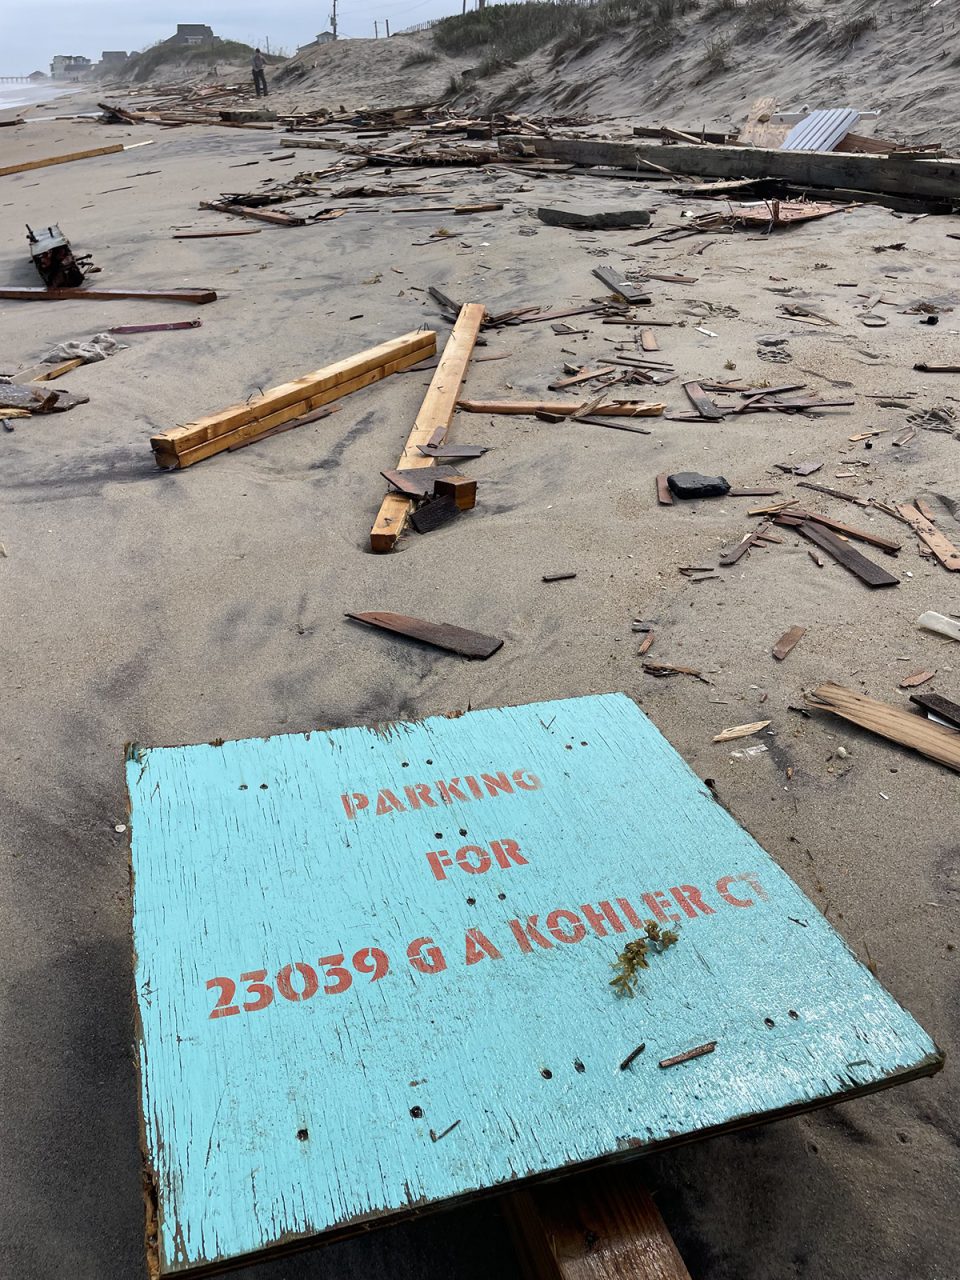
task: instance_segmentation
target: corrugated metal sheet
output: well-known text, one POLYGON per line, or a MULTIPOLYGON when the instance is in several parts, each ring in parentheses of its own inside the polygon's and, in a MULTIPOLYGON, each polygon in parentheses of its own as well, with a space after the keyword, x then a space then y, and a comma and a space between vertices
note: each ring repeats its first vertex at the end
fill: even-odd
POLYGON ((779 149, 792 151, 832 152, 837 145, 859 122, 861 113, 849 107, 814 111, 793 127, 779 149))

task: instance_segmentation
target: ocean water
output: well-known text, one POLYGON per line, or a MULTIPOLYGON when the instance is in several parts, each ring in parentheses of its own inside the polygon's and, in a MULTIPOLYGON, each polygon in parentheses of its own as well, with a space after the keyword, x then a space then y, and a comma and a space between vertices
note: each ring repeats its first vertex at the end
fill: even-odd
POLYGON ((0 110, 31 108, 43 103, 51 102, 59 97, 82 90, 84 86, 74 85, 52 85, 44 83, 36 84, 0 83, 0 110))

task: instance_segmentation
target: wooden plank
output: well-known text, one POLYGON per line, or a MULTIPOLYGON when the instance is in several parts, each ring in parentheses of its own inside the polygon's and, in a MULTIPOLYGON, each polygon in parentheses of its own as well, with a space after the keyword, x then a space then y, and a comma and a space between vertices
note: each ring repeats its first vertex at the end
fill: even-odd
MULTIPOLYGON (((430 467, 434 465, 434 457, 421 453, 419 446, 434 441, 438 427, 442 428, 445 436, 453 416, 474 347, 486 314, 483 304, 469 303, 463 305, 400 457, 398 468, 430 467)), ((371 551, 383 554, 393 549, 412 510, 412 500, 401 495, 388 493, 384 498, 370 534, 371 551)))
POLYGON ((660 350, 660 346, 657 338, 651 328, 643 328, 640 334, 641 348, 647 352, 652 352, 660 350))
POLYGON ((931 550, 942 565, 950 571, 960 571, 960 550, 911 504, 898 504, 898 510, 903 519, 914 529, 918 536, 931 550))
POLYGON ((102 147, 89 149, 62 155, 27 161, 12 165, 0 167, 0 177, 7 176, 50 166, 122 152, 126 149, 123 144, 113 144, 102 147))
MULTIPOLYGON (((487 401, 459 400, 457 407, 463 411, 496 415, 533 415, 544 413, 568 417, 584 410, 589 402, 561 401, 487 401)), ((612 401, 593 408, 593 413, 608 416, 658 416, 662 414, 665 406, 659 403, 648 403, 637 401, 612 401)))
POLYGON ((865 507, 869 505, 866 499, 846 492, 805 480, 798 480, 797 487, 808 489, 829 496, 865 507))
POLYGON ((347 612, 347 617, 376 628, 389 631, 470 658, 487 659, 502 647, 504 640, 446 623, 434 623, 427 620, 391 612, 375 611, 360 613, 347 612))
POLYGON ((722 420, 726 415, 726 411, 717 406, 703 391, 699 383, 694 380, 683 384, 684 391, 698 413, 703 419, 717 421, 722 420))
MULTIPOLYGON (((254 434, 309 411, 424 358, 435 350, 436 334, 432 331, 417 331, 371 348, 240 403, 182 426, 168 429, 151 437, 151 446, 156 454, 179 456, 226 437, 249 424, 258 424, 254 434), (275 415, 288 409, 295 410, 284 418, 275 415)), ((219 450, 214 449, 202 454, 206 457, 219 450)))
MULTIPOLYGON (((138 1067, 148 1199, 158 1198, 149 1247, 153 1275, 204 1274, 251 1256, 355 1232, 515 1184, 622 1162, 677 1144, 803 1112, 936 1072, 943 1058, 930 1038, 882 987, 792 881, 726 811, 630 698, 615 694, 328 731, 172 748, 132 747, 128 753, 138 1067), (621 998, 610 985, 616 959, 658 913, 684 921, 677 944, 650 956, 635 999, 621 998), (711 1041, 716 1051, 663 1070, 658 1065, 711 1041)), ((393 651, 366 637, 388 659, 384 673, 422 669, 424 653, 393 651)))
POLYGON ((783 661, 806 633, 806 627, 792 626, 781 636, 772 649, 772 656, 778 661, 783 661))
POLYGON ((614 1170, 596 1170, 504 1197, 502 1203, 524 1280, 690 1280, 690 1275, 654 1201, 642 1182, 641 1171, 631 1164, 614 1170))
POLYGON ((792 508, 788 513, 790 517, 802 520, 812 521, 846 537, 851 537, 877 547, 891 554, 897 554, 901 549, 901 544, 894 540, 848 525, 817 513, 796 508, 792 508))
POLYGON ((829 682, 803 695, 808 705, 827 711, 889 740, 916 751, 956 771, 960 771, 960 735, 954 730, 829 682))
MULTIPOLYGON (((899 585, 899 579, 877 565, 827 529, 805 520, 796 525, 797 531, 820 547, 871 588, 899 585)), ((790 520, 778 515, 775 519, 776 523, 790 524, 790 520)))
MULTIPOLYGON (((632 166, 640 159, 668 164, 674 172, 713 178, 774 178, 813 187, 854 189, 864 193, 886 193, 923 198, 960 199, 960 162, 954 160, 920 159, 834 153, 800 152, 733 146, 672 145, 638 142, 607 142, 595 139, 528 138, 523 139, 539 156, 582 165, 632 166)), ((521 140, 516 136, 503 135, 498 142, 504 150, 521 140)))
POLYGON ((85 288, 60 288, 50 289, 32 286, 0 287, 0 299, 31 301, 90 300, 99 301, 122 300, 172 301, 200 305, 211 303, 217 299, 217 293, 211 289, 189 288, 166 290, 132 290, 85 288))
POLYGON ((618 274, 610 268, 604 267, 598 267, 593 270, 593 275, 603 282, 608 289, 621 297, 630 305, 645 305, 651 303, 651 297, 646 291, 626 280, 622 274, 618 274))
POLYGON ((262 233, 260 228, 255 229, 234 229, 210 231, 194 231, 176 234, 170 237, 175 240, 183 240, 248 236, 262 233))
POLYGON ((960 730, 960 705, 942 696, 935 694, 910 694, 910 701, 920 707, 925 711, 947 721, 960 730))

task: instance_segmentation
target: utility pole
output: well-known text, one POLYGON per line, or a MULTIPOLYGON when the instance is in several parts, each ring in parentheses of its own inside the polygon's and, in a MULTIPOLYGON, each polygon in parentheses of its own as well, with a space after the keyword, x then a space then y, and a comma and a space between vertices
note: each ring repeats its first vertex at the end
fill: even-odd
POLYGON ((375 38, 379 38, 378 29, 378 24, 376 20, 375 20, 374 24, 375 28, 375 38))
POLYGON ((385 19, 386 37, 390 39, 389 19, 385 19))
POLYGON ((332 0, 333 7, 330 17, 332 35, 334 39, 337 39, 337 0, 332 0))

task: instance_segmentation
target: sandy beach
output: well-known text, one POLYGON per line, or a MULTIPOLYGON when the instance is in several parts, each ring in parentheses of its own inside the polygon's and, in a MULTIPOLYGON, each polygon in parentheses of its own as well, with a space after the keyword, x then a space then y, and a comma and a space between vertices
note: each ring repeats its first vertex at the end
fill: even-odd
MULTIPOLYGON (((177 231, 256 227, 198 204, 338 161, 339 151, 303 150, 283 161, 282 133, 59 120, 0 130, 0 166, 119 142, 137 149, 0 178, 0 282, 36 286, 23 228, 55 222, 100 269, 91 288, 213 287, 219 300, 201 308, 149 301, 0 302, 0 373, 29 369, 56 345, 119 325, 201 319, 200 328, 129 336, 127 349, 51 384, 90 396, 75 410, 18 421, 0 435, 0 718, 4 740, 0 843, 3 1063, 0 1115, 0 1271, 21 1280, 130 1280, 144 1274, 133 1027, 124 743, 191 743, 360 724, 613 690, 625 691, 837 928, 856 954, 948 1053, 942 1074, 834 1108, 666 1152, 645 1161, 648 1181, 693 1276, 705 1280, 950 1280, 960 1274, 960 1233, 954 1211, 958 1144, 955 774, 827 715, 802 716, 803 692, 829 680, 907 706, 899 681, 923 669, 937 672, 927 689, 960 701, 960 648, 915 626, 923 611, 960 612, 960 584, 883 512, 802 491, 778 464, 824 463, 809 479, 868 499, 928 502, 946 536, 960 542, 960 437, 921 427, 899 447, 911 413, 959 406, 956 377, 914 372, 916 361, 955 363, 960 325, 958 218, 906 216, 872 203, 769 236, 746 230, 630 247, 644 231, 574 232, 539 222, 538 206, 650 209, 654 231, 716 206, 671 194, 669 184, 487 169, 366 171, 364 182, 418 181, 442 203, 503 203, 503 210, 467 217, 397 211, 427 202, 415 195, 361 200, 328 195, 305 208, 348 208, 338 220, 223 239, 173 240, 177 231), (428 286, 490 309, 583 306, 606 290, 591 273, 598 265, 692 277, 691 284, 651 282, 660 346, 679 379, 637 393, 687 413, 686 379, 805 384, 807 394, 855 403, 811 415, 751 414, 719 422, 644 420, 649 436, 531 418, 458 413, 450 439, 483 445, 477 510, 425 537, 409 532, 394 555, 369 555, 368 532, 431 375, 404 372, 346 398, 335 415, 177 473, 157 469, 148 437, 423 325, 448 336, 428 286), (725 570, 716 561, 755 524, 746 512, 766 500, 742 496, 658 506, 654 477, 677 470, 724 476, 736 487, 769 486, 904 545, 896 561, 863 548, 901 579, 895 589, 873 592, 829 559, 819 568, 793 530, 725 570), (503 636, 502 651, 476 664, 349 624, 344 611, 391 609, 503 636), (765 752, 742 760, 711 738, 727 726, 770 718, 765 752), (644 674, 632 618, 652 624, 650 659, 698 668, 709 682, 644 674), (793 624, 807 634, 782 664, 769 651, 793 624), (865 328, 858 312, 876 296, 885 327, 865 328), (785 302, 827 318, 823 324, 784 314, 785 302), (707 565, 717 574, 697 583, 679 569, 707 565), (920 302, 940 308, 937 326, 921 324, 920 302), (541 575, 570 570, 576 579, 545 585, 541 575)), ((409 1280, 518 1274, 495 1199, 237 1273, 247 1280, 409 1280)), ((624 334, 585 315, 563 337, 541 323, 491 333, 465 384, 471 399, 541 398, 565 365, 602 363, 624 334)), ((96 96, 76 95, 69 109, 90 110, 96 96)), ((270 105, 295 106, 292 88, 270 105)))

